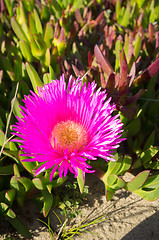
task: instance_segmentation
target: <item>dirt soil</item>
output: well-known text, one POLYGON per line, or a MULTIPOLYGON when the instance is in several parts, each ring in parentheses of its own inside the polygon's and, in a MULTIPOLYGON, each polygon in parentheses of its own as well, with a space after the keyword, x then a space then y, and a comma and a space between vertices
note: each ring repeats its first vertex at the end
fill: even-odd
MULTIPOLYGON (((82 204, 80 207, 81 213, 73 222, 67 222, 68 228, 73 226, 84 220, 84 223, 88 223, 94 219, 106 214, 104 222, 93 225, 90 227, 82 234, 73 238, 75 240, 86 240, 84 239, 93 240, 159 240, 159 200, 149 202, 140 198, 140 197, 135 194, 122 190, 117 191, 115 195, 112 200, 107 204, 104 193, 104 185, 99 179, 92 175, 87 175, 86 183, 89 187, 89 193, 86 200, 82 204)), ((22 214, 20 217, 25 223, 29 229, 33 237, 32 240, 50 240, 51 238, 47 229, 44 224, 43 224, 37 220, 38 218, 44 220, 37 210, 33 202, 29 202, 24 209, 22 214)), ((13 236, 17 239, 24 239, 15 233, 11 233, 13 229, 6 224, 7 223, 0 221, 0 240, 5 238, 5 236, 13 236)), ((50 218, 51 222, 51 226, 58 232, 58 222, 55 216, 51 210, 50 218)), ((131 178, 130 174, 126 174, 126 178, 130 179, 131 178)), ((64 222, 63 216, 62 221, 64 222)))

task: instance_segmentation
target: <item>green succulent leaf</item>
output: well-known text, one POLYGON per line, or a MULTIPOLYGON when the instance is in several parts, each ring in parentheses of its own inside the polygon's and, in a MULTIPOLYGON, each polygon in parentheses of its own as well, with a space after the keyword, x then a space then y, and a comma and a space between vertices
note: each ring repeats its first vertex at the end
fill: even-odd
POLYGON ((109 202, 111 200, 115 193, 115 190, 107 186, 105 186, 106 194, 106 200, 109 202))
POLYGON ((8 149, 4 149, 6 150, 3 150, 3 153, 4 155, 9 157, 16 161, 18 164, 19 162, 18 154, 17 150, 15 151, 14 149, 13 151, 8 149))
POLYGON ((144 146, 144 147, 143 151, 147 150, 149 148, 154 145, 155 136, 155 132, 154 130, 148 138, 144 146))
POLYGON ((28 40, 24 32, 23 31, 23 30, 20 25, 19 25, 14 17, 12 17, 11 21, 11 25, 13 29, 13 30, 20 41, 21 40, 26 41, 27 43, 28 40))
POLYGON ((130 6, 127 6, 124 12, 124 14, 122 18, 121 25, 125 27, 127 27, 129 23, 130 13, 130 6))
POLYGON ((18 164, 14 164, 13 166, 14 174, 15 175, 18 177, 20 177, 20 174, 19 169, 17 165, 18 164))
POLYGON ((26 41, 22 40, 19 42, 20 49, 24 58, 29 62, 32 62, 34 59, 33 55, 32 55, 30 46, 26 41))
POLYGON ((158 147, 151 146, 151 147, 144 152, 142 152, 140 157, 143 164, 147 163, 149 161, 158 153, 159 149, 158 147))
POLYGON ((156 188, 152 190, 146 189, 148 190, 139 189, 134 191, 134 193, 138 194, 139 196, 148 201, 153 201, 158 199, 159 197, 159 187, 156 188))
POLYGON ((51 47, 53 38, 54 36, 53 32, 53 28, 51 24, 49 23, 47 23, 46 26, 44 36, 44 41, 46 44, 47 48, 51 47))
POLYGON ((18 177, 17 179, 24 187, 26 192, 30 190, 32 188, 33 184, 31 180, 29 178, 25 177, 18 177))
POLYGON ((9 207, 6 203, 0 202, 0 212, 3 213, 7 212, 7 211, 9 207))
POLYGON ((16 217, 13 218, 8 216, 7 219, 19 233, 22 234, 23 237, 27 239, 30 238, 31 238, 31 234, 30 234, 28 229, 26 227, 22 222, 21 220, 20 220, 16 217))
POLYGON ((4 0, 6 6, 9 14, 9 17, 12 18, 14 14, 13 11, 13 7, 14 1, 10 0, 4 0))
POLYGON ((141 122, 139 118, 137 118, 135 119, 129 123, 127 127, 126 126, 125 130, 128 131, 129 136, 133 136, 137 134, 139 131, 141 126, 141 122))
POLYGON ((77 180, 78 184, 81 194, 83 193, 84 186, 85 182, 85 178, 84 174, 81 169, 78 168, 78 173, 77 180))
POLYGON ((30 41, 32 55, 36 58, 40 60, 43 56, 44 58, 45 52, 46 54, 47 47, 41 35, 39 34, 35 34, 31 35, 31 43, 30 41))
POLYGON ((43 181, 39 178, 34 178, 32 181, 36 188, 40 190, 42 190, 46 189, 46 185, 45 185, 44 181, 43 181))
POLYGON ((147 178, 150 172, 151 171, 147 170, 142 172, 141 172, 134 178, 129 182, 127 183, 126 184, 124 188, 129 191, 132 191, 133 192, 138 189, 143 185, 147 178))
POLYGON ((43 212, 44 217, 46 217, 48 214, 52 206, 53 202, 53 194, 52 193, 48 193, 50 192, 46 189, 47 190, 42 191, 42 193, 44 197, 43 212))
POLYGON ((5 203, 10 207, 11 207, 15 198, 16 193, 14 189, 12 189, 8 190, 5 194, 5 203))
POLYGON ((35 162, 24 162, 23 160, 27 158, 23 156, 20 155, 24 152, 20 151, 19 150, 19 154, 18 154, 20 161, 22 165, 27 171, 33 174, 34 173, 32 173, 34 168, 35 168, 36 164, 35 162))
MULTIPOLYGON (((0 146, 3 146, 5 140, 5 136, 4 132, 0 129, 0 146)), ((5 145, 6 146, 4 147, 9 149, 10 147, 8 141, 5 145)))
POLYGON ((130 166, 131 168, 132 159, 129 155, 125 155, 123 159, 120 159, 121 163, 121 167, 117 173, 117 175, 123 175, 128 169, 129 171, 130 166))
POLYGON ((24 194, 25 190, 24 186, 19 182, 21 181, 18 181, 18 177, 14 176, 13 176, 10 181, 10 187, 14 189, 18 192, 22 194, 24 194))
POLYGON ((36 93, 38 93, 37 88, 38 87, 43 87, 43 84, 38 74, 34 68, 31 64, 27 62, 26 65, 26 69, 31 81, 33 88, 36 93))
POLYGON ((33 13, 34 11, 34 16, 35 24, 37 32, 38 33, 43 34, 43 31, 41 21, 38 14, 37 10, 34 8, 33 13))
POLYGON ((0 170, 0 175, 12 175, 13 173, 13 165, 7 165, 9 166, 4 166, 2 167, 1 165, 0 170))
POLYGON ((155 188, 154 189, 159 187, 159 175, 152 175, 154 176, 149 176, 145 182, 142 187, 142 189, 146 188, 147 190, 147 188, 151 189, 155 188))
POLYGON ((135 44, 134 51, 135 59, 136 61, 138 57, 140 52, 142 43, 141 34, 139 33, 136 35, 135 44))

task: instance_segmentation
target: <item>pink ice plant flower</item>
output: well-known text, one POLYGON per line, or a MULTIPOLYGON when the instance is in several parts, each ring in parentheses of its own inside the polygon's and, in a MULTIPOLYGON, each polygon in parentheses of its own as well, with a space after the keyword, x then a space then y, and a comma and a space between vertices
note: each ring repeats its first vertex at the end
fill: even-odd
POLYGON ((87 159, 95 160, 99 157, 105 159, 106 161, 113 160, 112 151, 119 147, 119 143, 124 139, 121 138, 122 128, 122 124, 119 118, 119 114, 111 117, 112 112, 115 110, 115 104, 110 104, 111 98, 107 99, 106 91, 102 91, 99 87, 96 91, 97 85, 95 82, 89 83, 82 83, 82 79, 73 80, 72 76, 70 77, 67 86, 63 74, 59 80, 54 80, 50 83, 43 86, 43 88, 38 88, 38 94, 31 91, 29 96, 25 96, 24 103, 26 107, 20 106, 21 110, 22 118, 17 117, 18 121, 13 127, 14 134, 19 138, 13 141, 22 142, 20 147, 24 152, 23 156, 28 158, 22 161, 32 162, 36 161, 43 164, 35 171, 35 176, 46 170, 50 170, 50 182, 52 179, 54 174, 58 169, 59 173, 59 177, 66 176, 69 170, 72 173, 77 177, 78 175, 78 168, 82 170, 83 173, 89 173, 93 172, 87 162, 87 159))

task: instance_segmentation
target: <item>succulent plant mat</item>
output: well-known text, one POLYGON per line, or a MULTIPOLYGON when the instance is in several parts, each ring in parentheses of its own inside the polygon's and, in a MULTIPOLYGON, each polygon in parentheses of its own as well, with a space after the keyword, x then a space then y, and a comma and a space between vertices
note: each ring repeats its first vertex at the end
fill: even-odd
MULTIPOLYGON (((159 239, 159 200, 153 201, 146 201, 134 193, 127 192, 123 189, 117 191, 115 195, 110 202, 106 202, 103 183, 99 179, 92 175, 87 175, 86 183, 89 187, 89 193, 80 206, 80 214, 75 218, 71 219, 67 219, 67 229, 79 224, 83 220, 83 224, 88 223, 101 216, 106 214, 103 222, 92 225, 84 230, 81 235, 76 235, 71 239, 78 240, 82 240, 86 239, 95 240, 130 240, 128 239, 137 240, 155 240, 159 239)), ((38 212, 35 203, 30 201, 25 204, 23 211, 19 211, 20 217, 29 229, 33 240, 50 240, 51 238, 47 227, 37 219, 47 220, 38 212)), ((0 239, 5 239, 5 237, 14 236, 15 239, 25 239, 17 233, 5 222, 0 222, 0 233, 3 233, 0 239)), ((61 227, 56 217, 51 210, 49 215, 50 219, 50 224, 55 233, 55 240, 56 238, 61 227)), ((59 209, 54 209, 63 223, 65 220, 64 215, 60 215, 59 209)), ((126 180, 130 180, 133 176, 128 173, 124 176, 126 180)))

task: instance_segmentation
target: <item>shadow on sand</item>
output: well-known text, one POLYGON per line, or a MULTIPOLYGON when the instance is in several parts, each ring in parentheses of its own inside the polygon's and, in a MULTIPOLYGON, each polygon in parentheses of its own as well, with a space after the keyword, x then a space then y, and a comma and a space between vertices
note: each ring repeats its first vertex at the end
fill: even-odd
POLYGON ((142 222, 133 229, 120 240, 159 240, 159 212, 156 213, 142 222), (145 237, 146 235, 146 239, 145 237))

